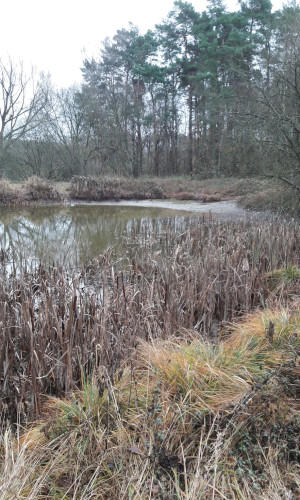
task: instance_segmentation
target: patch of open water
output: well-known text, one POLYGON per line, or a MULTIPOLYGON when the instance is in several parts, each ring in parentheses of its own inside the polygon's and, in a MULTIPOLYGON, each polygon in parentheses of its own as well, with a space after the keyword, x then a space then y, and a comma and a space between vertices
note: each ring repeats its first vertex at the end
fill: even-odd
POLYGON ((168 229, 175 231, 183 231, 191 221, 197 219, 201 216, 236 220, 250 213, 239 207, 233 201, 225 201, 206 204, 192 201, 184 202, 169 200, 146 200, 144 201, 130 201, 72 204, 61 206, 40 206, 5 208, 0 208, 0 250, 2 256, 19 250, 28 262, 34 262, 45 256, 54 262, 60 261, 62 265, 78 264, 82 259, 88 256, 93 258, 104 252, 108 246, 114 246, 121 255, 125 250, 126 240, 142 232, 144 236, 150 231, 157 235, 168 229))

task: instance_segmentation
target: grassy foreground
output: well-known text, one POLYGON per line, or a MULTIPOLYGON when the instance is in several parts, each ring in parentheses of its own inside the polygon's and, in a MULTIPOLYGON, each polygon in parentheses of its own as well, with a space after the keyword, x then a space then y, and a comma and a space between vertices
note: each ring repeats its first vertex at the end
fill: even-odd
POLYGON ((113 381, 105 369, 99 367, 90 379, 82 381, 82 390, 71 393, 67 399, 50 398, 43 408, 43 416, 37 423, 17 437, 13 437, 9 429, 4 433, 1 443, 1 461, 2 483, 0 490, 2 499, 22 498, 39 499, 49 498, 100 499, 129 498, 192 499, 270 499, 299 498, 300 490, 299 461, 299 437, 300 425, 299 402, 300 390, 299 383, 300 313, 299 304, 290 310, 277 309, 254 313, 239 324, 231 326, 231 333, 215 346, 186 331, 181 337, 140 343, 135 356, 126 363, 113 381))
POLYGON ((116 261, 112 250, 75 270, 56 267, 42 263, 34 269, 21 259, 5 271, 6 254, 2 255, 0 287, 1 326, 0 371, 1 384, 0 499, 163 499, 298 499, 300 494, 299 453, 300 407, 299 360, 300 318, 299 285, 300 230, 297 221, 253 220, 236 222, 197 221, 185 233, 145 234, 130 242, 126 259, 116 261))

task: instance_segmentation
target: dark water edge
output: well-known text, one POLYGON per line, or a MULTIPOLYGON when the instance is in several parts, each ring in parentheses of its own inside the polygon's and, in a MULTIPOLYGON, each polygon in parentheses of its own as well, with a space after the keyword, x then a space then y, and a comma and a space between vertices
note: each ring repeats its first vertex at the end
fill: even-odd
POLYGON ((82 203, 59 206, 44 206, 4 208, 0 208, 0 250, 2 254, 2 260, 11 253, 21 253, 23 258, 32 263, 42 258, 65 265, 76 265, 86 258, 93 258, 101 254, 109 247, 114 246, 117 254, 122 255, 126 250, 127 241, 133 236, 140 234, 142 238, 146 238, 148 233, 158 236, 168 229, 176 232, 184 231, 188 224, 200 217, 207 218, 218 218, 234 220, 246 216, 248 212, 236 206, 235 202, 220 202, 208 204, 193 202, 181 202, 169 200, 130 201, 93 203, 82 203))

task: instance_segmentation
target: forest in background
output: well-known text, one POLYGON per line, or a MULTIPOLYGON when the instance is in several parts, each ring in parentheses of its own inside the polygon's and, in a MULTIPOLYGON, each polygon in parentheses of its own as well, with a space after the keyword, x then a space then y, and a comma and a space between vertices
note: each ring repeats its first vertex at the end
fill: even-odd
POLYGON ((258 210, 258 199, 266 187, 277 211, 273 184, 279 185, 280 204, 287 197, 300 209, 300 7, 293 3, 274 13, 268 0, 241 2, 238 12, 227 12, 222 3, 215 0, 200 14, 189 3, 177 2, 166 19, 144 35, 132 24, 104 42, 98 58, 82 61, 83 84, 58 91, 46 75, 26 75, 21 63, 0 60, 0 204, 13 209, 3 209, 2 230, 10 218, 16 235, 16 248, 3 237, 0 257, 0 500, 82 499, 179 500, 295 500, 300 498, 299 449, 300 413, 300 234, 299 219, 260 214, 231 221, 219 220, 211 212, 204 217, 185 218, 186 229, 165 213, 164 223, 144 220, 143 229, 134 223, 106 250, 92 258, 83 230, 76 231, 69 214, 75 209, 94 210, 87 224, 82 217, 78 224, 91 234, 92 219, 100 221, 94 207, 73 207, 77 200, 174 198, 207 202, 239 195, 244 206, 258 210), (16 232, 17 223, 31 231, 44 214, 48 219, 36 231, 53 234, 54 247, 43 240, 41 255, 31 237, 27 257, 24 231, 16 232), (71 245, 55 236, 56 227, 67 223, 71 245), (73 200, 62 208, 64 223, 52 215, 62 209, 48 205, 73 200), (87 253, 81 262, 72 259, 82 247, 87 253), (127 245, 121 257, 117 252, 117 240, 127 245), (19 205, 33 205, 19 216, 19 205))
POLYGON ((104 40, 98 58, 83 60, 83 83, 79 86, 56 90, 47 76, 26 76, 20 63, 0 61, 0 174, 13 180, 19 180, 34 175, 56 180, 70 179, 74 175, 92 175, 155 176, 188 175, 199 178, 262 175, 279 179, 299 192, 300 188, 300 7, 294 2, 273 13, 270 0, 241 0, 238 11, 228 12, 221 0, 212 0, 205 11, 199 12, 189 3, 176 0, 172 12, 153 30, 142 35, 136 26, 131 25, 118 31, 113 38, 104 40))

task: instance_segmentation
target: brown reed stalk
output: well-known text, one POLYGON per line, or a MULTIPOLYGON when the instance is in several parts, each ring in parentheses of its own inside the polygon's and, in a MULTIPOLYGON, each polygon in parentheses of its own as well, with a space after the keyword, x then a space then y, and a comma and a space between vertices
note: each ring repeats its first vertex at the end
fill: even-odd
POLYGON ((127 244, 127 256, 116 262, 110 252, 87 264, 82 264, 80 268, 70 269, 41 262, 35 269, 23 259, 13 261, 9 272, 2 272, 0 279, 0 357, 1 405, 6 408, 6 416, 15 422, 19 403, 25 406, 28 415, 33 417, 39 413, 44 395, 62 396, 82 384, 82 372, 88 377, 98 366, 105 366, 112 378, 125 359, 132 359, 140 339, 167 338, 184 329, 191 329, 208 339, 217 339, 223 322, 232 321, 251 309, 264 304, 270 297, 265 278, 266 273, 289 264, 299 266, 300 234, 298 222, 273 220, 243 220, 237 223, 201 221, 189 222, 187 229, 178 233, 168 229, 162 234, 155 225, 132 237, 127 244))

